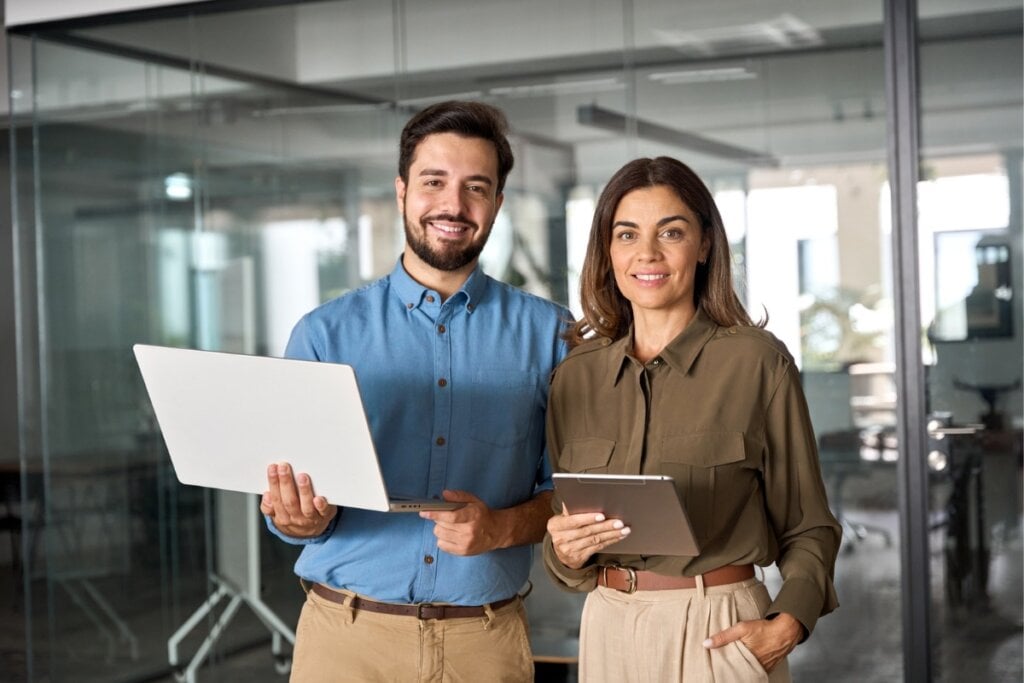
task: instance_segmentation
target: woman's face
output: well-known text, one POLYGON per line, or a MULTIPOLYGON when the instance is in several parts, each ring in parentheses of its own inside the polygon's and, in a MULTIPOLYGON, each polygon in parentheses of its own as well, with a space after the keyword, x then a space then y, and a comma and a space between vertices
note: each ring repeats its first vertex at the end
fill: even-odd
POLYGON ((612 227, 610 257, 618 289, 631 303, 635 314, 643 310, 669 312, 679 309, 690 311, 695 310, 694 293, 695 276, 698 263, 706 258, 708 247, 698 218, 670 187, 661 185, 631 191, 620 200, 615 212, 612 227))

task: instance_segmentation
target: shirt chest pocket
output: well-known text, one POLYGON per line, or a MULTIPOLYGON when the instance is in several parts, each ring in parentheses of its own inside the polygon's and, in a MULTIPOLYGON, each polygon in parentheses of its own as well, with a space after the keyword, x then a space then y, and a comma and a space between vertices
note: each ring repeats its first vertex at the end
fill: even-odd
POLYGON ((559 469, 576 473, 602 473, 608 471, 611 457, 615 447, 615 441, 596 437, 576 439, 567 442, 559 459, 559 469))
POLYGON ((505 447, 521 445, 541 425, 542 415, 539 391, 539 373, 527 370, 480 369, 474 374, 471 391, 457 392, 457 410, 466 434, 472 440, 495 446, 505 447))
POLYGON ((731 518, 737 508, 745 504, 758 482, 761 460, 760 449, 749 447, 742 432, 703 432, 664 437, 660 445, 660 472, 674 478, 688 512, 701 540, 706 539, 716 522, 731 518))

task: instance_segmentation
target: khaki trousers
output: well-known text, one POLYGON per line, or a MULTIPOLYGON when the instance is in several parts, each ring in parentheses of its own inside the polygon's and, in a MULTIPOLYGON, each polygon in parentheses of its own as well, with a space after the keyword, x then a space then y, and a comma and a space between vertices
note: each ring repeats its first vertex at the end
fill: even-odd
POLYGON ((768 675, 748 649, 739 640, 714 650, 706 650, 702 644, 707 637, 740 621, 763 618, 771 600, 766 589, 756 577, 732 584, 705 588, 699 579, 697 588, 638 592, 631 595, 600 586, 589 594, 583 610, 580 643, 580 680, 585 683, 615 682, 646 683, 713 683, 754 682, 786 683, 790 681, 788 664, 784 659, 768 675))
MULTIPOLYGON (((450 683, 487 681, 517 683, 533 680, 533 667, 525 610, 520 599, 480 617, 432 620, 367 612, 329 601, 309 591, 298 622, 291 677, 292 683, 382 682, 391 681, 403 683, 420 682, 450 683)), ((349 591, 336 591, 350 597, 349 591)))

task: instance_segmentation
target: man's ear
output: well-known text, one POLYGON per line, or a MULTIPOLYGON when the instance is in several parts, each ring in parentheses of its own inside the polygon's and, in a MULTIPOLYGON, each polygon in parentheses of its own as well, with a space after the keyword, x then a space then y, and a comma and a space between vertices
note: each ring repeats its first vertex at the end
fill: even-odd
POLYGON ((497 214, 503 204, 504 196, 503 192, 499 192, 496 196, 495 207, 495 215, 497 214))
POLYGON ((404 203, 406 191, 406 185, 400 176, 396 176, 395 180, 396 202, 400 212, 404 212, 404 203))

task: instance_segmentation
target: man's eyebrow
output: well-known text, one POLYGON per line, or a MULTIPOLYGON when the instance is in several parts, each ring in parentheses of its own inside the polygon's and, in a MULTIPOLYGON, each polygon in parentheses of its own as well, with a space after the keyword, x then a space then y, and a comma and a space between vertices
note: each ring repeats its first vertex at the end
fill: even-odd
MULTIPOLYGON (((419 176, 434 176, 445 177, 449 176, 448 170, 425 168, 419 172, 419 176)), ((495 181, 487 175, 479 174, 477 175, 472 175, 467 177, 466 180, 493 185, 495 181)))

